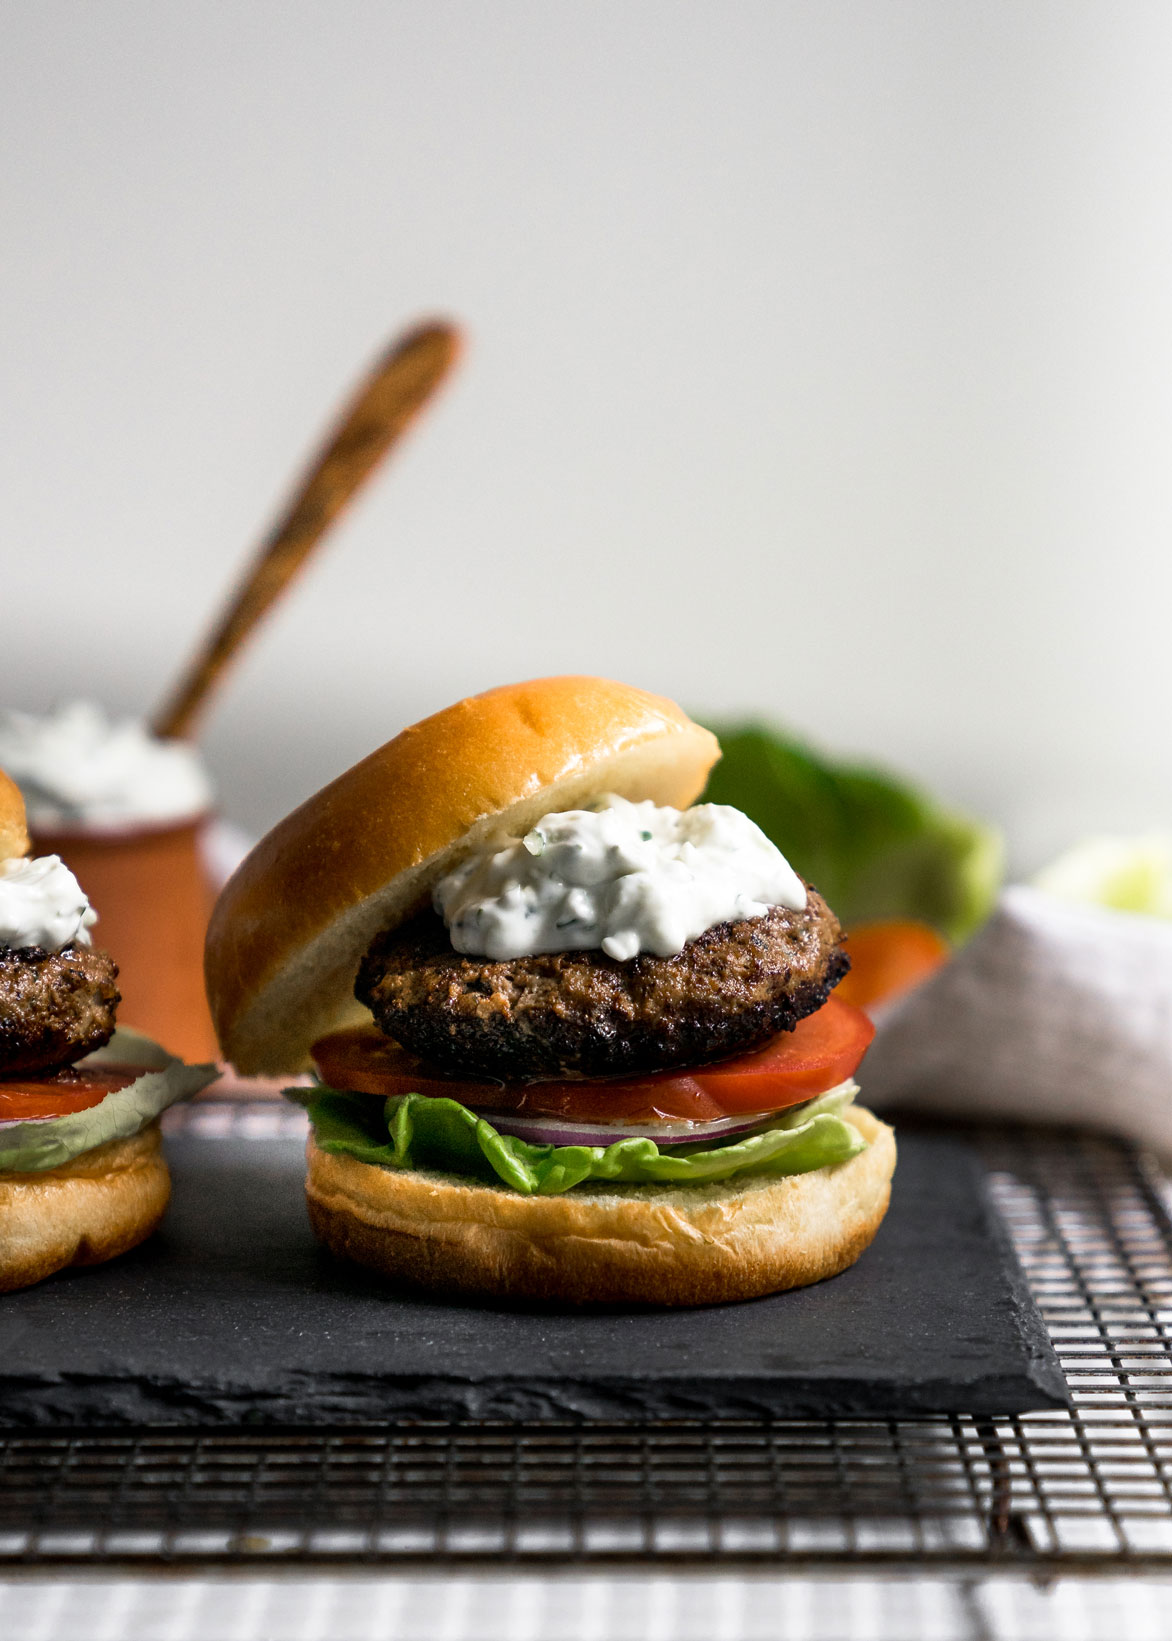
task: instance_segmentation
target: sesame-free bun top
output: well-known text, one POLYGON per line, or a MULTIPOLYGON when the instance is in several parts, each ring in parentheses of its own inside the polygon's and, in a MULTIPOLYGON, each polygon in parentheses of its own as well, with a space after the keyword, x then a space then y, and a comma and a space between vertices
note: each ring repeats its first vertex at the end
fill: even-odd
POLYGON ((0 862, 27 854, 29 847, 24 800, 18 786, 4 771, 0 769, 0 862))
POLYGON ((546 813, 577 808, 604 792, 684 808, 698 797, 720 752, 716 739, 672 702, 624 684, 570 675, 505 686, 464 700, 406 729, 299 807, 261 840, 226 885, 212 913, 204 967, 211 1011, 225 1056, 244 1074, 294 1074, 310 1066, 310 1047, 322 1034, 370 1018, 352 995, 360 960, 378 932, 397 926, 427 903, 435 883, 463 857, 496 836, 523 834, 546 813))

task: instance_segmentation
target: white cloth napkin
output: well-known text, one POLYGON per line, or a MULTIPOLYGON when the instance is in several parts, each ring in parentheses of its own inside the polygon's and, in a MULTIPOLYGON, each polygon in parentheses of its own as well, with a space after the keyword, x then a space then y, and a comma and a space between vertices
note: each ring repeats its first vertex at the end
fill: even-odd
POLYGON ((1027 886, 1005 890, 989 923, 944 969, 881 1015, 876 1039, 859 1073, 865 1102, 880 1109, 896 1105, 951 1116, 1068 1124, 1108 1131, 1172 1156, 1172 922, 1064 901, 1027 886))

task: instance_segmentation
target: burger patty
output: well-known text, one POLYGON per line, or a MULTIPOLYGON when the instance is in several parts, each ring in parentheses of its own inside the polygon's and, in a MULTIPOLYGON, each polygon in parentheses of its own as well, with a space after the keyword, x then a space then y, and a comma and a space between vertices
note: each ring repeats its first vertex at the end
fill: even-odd
POLYGON ((430 910, 405 927, 376 937, 360 968, 354 995, 369 1008, 382 1031, 437 1068, 455 1073, 505 1081, 630 1074, 703 1063, 748 1050, 817 1009, 849 968, 839 923, 820 895, 811 888, 804 912, 775 907, 762 917, 717 925, 668 958, 644 954, 623 963, 597 950, 562 952, 496 962, 455 953, 442 920, 430 910))
POLYGON ((107 953, 70 945, 52 954, 39 947, 15 948, 0 946, 0 1076, 57 1069, 104 1045, 113 1034, 119 995, 116 985, 117 966, 107 953))

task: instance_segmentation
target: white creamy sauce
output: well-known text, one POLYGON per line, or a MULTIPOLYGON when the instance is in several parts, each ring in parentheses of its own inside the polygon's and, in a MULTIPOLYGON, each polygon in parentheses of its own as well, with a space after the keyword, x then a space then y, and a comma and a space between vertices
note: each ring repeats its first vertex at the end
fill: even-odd
POLYGON ((10 859, 0 862, 0 945, 15 948, 39 947, 55 953, 71 942, 88 948, 92 941, 88 931, 98 919, 73 874, 56 855, 10 859))
POLYGON ((747 816, 732 807, 707 803, 682 811, 648 802, 634 803, 613 795, 600 799, 597 808, 546 815, 524 838, 508 839, 501 847, 469 857, 437 884, 432 898, 458 952, 501 960, 552 952, 599 948, 615 960, 628 961, 642 951, 668 957, 718 923, 760 917, 775 905, 801 911, 806 905, 806 888, 777 848, 747 816))
POLYGON ((204 813, 212 802, 212 788, 196 749, 179 741, 162 741, 152 736, 144 723, 134 719, 113 720, 92 702, 65 703, 44 716, 16 711, 0 712, 0 764, 23 791, 31 827, 46 829, 64 825, 104 827, 181 820, 204 813))

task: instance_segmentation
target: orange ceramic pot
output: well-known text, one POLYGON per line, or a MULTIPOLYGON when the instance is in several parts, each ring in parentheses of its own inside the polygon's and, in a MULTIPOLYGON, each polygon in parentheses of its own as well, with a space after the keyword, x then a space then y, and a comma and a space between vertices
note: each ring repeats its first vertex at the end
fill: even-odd
POLYGON ((34 854, 58 854, 77 878, 100 919, 91 932, 95 947, 109 951, 119 966, 119 1023, 142 1031, 189 1062, 218 1059, 218 1049, 206 1002, 203 981, 203 944, 214 893, 202 856, 201 839, 208 816, 173 823, 159 823, 115 829, 31 829, 34 854))

